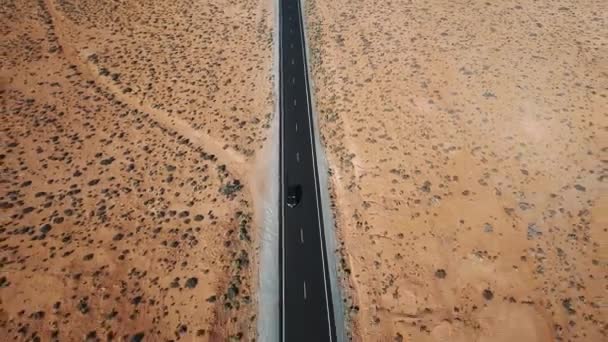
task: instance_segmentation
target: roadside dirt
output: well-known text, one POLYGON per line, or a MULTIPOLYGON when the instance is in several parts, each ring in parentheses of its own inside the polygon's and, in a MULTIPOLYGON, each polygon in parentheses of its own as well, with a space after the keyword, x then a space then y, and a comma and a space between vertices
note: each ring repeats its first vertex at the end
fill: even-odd
POLYGON ((330 1, 308 0, 306 8, 313 74, 321 134, 329 159, 334 213, 342 244, 339 249, 351 337, 358 341, 598 341, 607 339, 606 284, 608 273, 608 229, 606 112, 608 105, 608 29, 605 2, 545 1, 330 1))
POLYGON ((0 130, 0 334, 3 340, 217 340, 250 340, 256 337, 257 229, 253 222, 254 200, 250 182, 256 155, 265 143, 272 110, 272 2, 113 1, 29 0, 3 2, 0 6, 1 30, 0 88, 2 120, 0 130))

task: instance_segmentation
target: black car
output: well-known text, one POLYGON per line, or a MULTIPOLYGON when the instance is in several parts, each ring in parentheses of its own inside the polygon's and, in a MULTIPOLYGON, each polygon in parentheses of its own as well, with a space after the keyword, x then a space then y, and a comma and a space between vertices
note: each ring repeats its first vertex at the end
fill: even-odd
POLYGON ((288 188, 286 198, 286 202, 288 206, 288 207, 293 208, 297 206, 300 203, 302 195, 302 188, 300 184, 296 184, 298 185, 290 185, 288 188))

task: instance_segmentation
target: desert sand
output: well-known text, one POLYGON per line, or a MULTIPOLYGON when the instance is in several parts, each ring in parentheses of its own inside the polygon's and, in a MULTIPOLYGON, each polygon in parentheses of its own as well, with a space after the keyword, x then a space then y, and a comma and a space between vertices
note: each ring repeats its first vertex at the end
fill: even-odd
POLYGON ((608 230, 606 110, 608 106, 608 4, 604 1, 415 1, 307 0, 306 17, 317 113, 330 167, 332 205, 339 233, 342 277, 351 338, 364 341, 597 341, 607 340, 606 286, 608 275, 608 230))
POLYGON ((255 340, 256 306, 257 244, 251 170, 266 139, 272 112, 272 3, 268 1, 235 1, 9 0, 0 5, 1 54, 0 63, 0 145, 0 340, 64 341, 81 340, 165 341, 170 340, 255 340))

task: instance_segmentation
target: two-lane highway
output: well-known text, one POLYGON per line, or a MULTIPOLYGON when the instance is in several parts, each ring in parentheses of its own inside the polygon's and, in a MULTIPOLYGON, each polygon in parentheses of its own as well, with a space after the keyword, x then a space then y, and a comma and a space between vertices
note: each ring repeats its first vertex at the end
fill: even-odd
POLYGON ((280 203, 279 232, 280 312, 280 341, 290 342, 295 341, 336 341, 336 336, 322 214, 314 137, 310 91, 308 77, 301 5, 299 0, 279 0, 279 28, 280 118, 280 203), (286 199, 290 190, 299 185, 302 192, 295 207, 287 206, 286 199))

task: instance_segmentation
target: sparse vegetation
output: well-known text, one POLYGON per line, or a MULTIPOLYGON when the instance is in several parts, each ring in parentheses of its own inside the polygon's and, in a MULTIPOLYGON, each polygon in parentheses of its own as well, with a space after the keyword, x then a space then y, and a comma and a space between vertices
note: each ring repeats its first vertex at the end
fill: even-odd
POLYGON ((606 340, 608 322, 601 308, 606 272, 605 247, 606 233, 605 168, 605 111, 607 101, 605 48, 608 44, 608 30, 601 0, 582 4, 571 1, 464 2, 436 1, 384 2, 308 0, 305 8, 316 109, 329 164, 332 208, 339 233, 339 264, 346 296, 345 305, 353 340, 424 341, 428 340, 581 341, 606 340))
POLYGON ((268 113, 272 112, 272 5, 248 0, 235 5, 231 2, 161 1, 25 0, 0 3, 1 26, 3 31, 0 88, 2 119, 0 126, 0 212, 0 288, 2 295, 0 334, 4 340, 52 341, 145 341, 242 338, 255 337, 256 310, 250 301, 257 244, 251 218, 253 207, 245 176, 267 135, 268 113))

